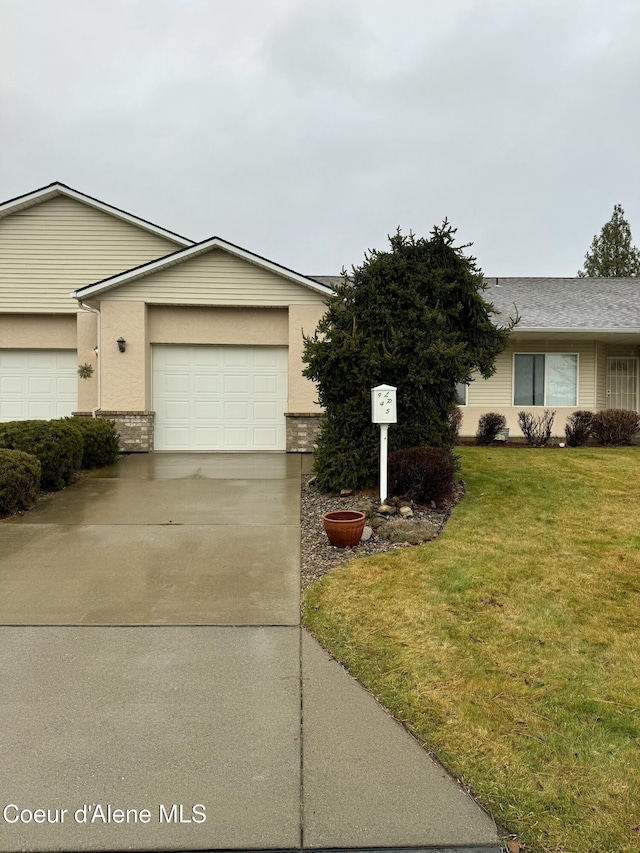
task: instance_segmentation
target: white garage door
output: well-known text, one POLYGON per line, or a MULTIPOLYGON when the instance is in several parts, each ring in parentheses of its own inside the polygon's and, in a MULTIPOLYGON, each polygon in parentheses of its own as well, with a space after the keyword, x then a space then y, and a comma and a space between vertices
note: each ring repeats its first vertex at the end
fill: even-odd
POLYGON ((53 419, 70 415, 77 407, 77 356, 75 351, 57 350, 0 350, 0 421, 35 419, 53 419))
POLYGON ((153 388, 155 416, 155 450, 285 450, 285 413, 287 402, 287 349, 282 347, 248 346, 183 346, 155 345, 153 349, 153 388))

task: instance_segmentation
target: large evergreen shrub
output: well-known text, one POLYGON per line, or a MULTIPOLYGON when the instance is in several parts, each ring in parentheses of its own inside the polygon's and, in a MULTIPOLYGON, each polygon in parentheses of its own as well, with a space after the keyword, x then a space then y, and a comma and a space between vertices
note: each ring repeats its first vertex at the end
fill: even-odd
POLYGON ((16 450, 0 448, 0 516, 8 515, 31 508, 36 501, 40 491, 41 465, 38 459, 32 455, 16 450))
POLYGON ((119 437, 114 421, 100 418, 73 418, 68 421, 82 433, 84 441, 83 454, 81 468, 86 469, 97 468, 113 464, 119 456, 119 437))
POLYGON ((493 306, 483 299, 485 283, 474 258, 463 255, 464 247, 454 247, 455 231, 446 223, 433 229, 430 239, 402 235, 399 230, 390 240, 391 251, 367 253, 363 265, 346 275, 327 301, 327 311, 313 335, 304 339, 304 375, 317 383, 319 401, 326 413, 318 438, 315 461, 319 488, 325 491, 372 486, 377 480, 379 429, 371 424, 370 389, 382 383, 397 386, 398 423, 389 428, 389 450, 420 446, 452 447, 456 429, 449 416, 456 401, 456 384, 470 381, 474 371, 486 378, 493 374, 495 357, 505 348, 514 320, 499 328, 492 321, 493 306))
POLYGON ((81 467, 83 448, 82 434, 73 423, 63 420, 30 420, 0 423, 0 447, 18 450, 31 454, 39 460, 42 466, 40 486, 43 491, 55 491, 61 489, 72 480, 81 467))

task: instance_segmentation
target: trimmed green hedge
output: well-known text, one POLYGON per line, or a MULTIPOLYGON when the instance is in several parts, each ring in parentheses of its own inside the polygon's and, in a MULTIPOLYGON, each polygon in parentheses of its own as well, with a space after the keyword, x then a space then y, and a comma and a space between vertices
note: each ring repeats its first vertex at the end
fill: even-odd
POLYGON ((40 490, 41 464, 36 457, 18 450, 12 450, 0 448, 0 516, 9 515, 31 508, 37 500, 40 490))
POLYGON ((110 420, 94 418, 70 418, 65 420, 78 429, 83 434, 84 446, 82 461, 82 469, 88 469, 102 467, 113 464, 119 456, 119 438, 114 421, 110 420))
POLYGON ((84 443, 82 433, 73 423, 63 420, 44 421, 40 420, 0 423, 0 447, 22 451, 36 457, 41 462, 41 472, 40 489, 47 491, 57 491, 70 483, 81 467, 84 443))

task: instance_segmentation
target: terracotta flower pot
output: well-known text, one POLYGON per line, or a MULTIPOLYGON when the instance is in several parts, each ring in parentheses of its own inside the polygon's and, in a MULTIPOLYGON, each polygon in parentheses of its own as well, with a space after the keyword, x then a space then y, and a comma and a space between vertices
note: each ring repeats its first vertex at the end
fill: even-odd
POLYGON ((323 520, 324 528, 331 544, 340 548, 351 547, 355 547, 359 544, 365 525, 365 514, 357 511, 345 511, 326 512, 323 516, 323 520))

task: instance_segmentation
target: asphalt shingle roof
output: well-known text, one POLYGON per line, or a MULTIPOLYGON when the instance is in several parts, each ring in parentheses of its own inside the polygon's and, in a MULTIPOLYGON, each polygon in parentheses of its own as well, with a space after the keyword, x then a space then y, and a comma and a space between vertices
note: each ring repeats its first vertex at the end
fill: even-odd
MULTIPOLYGON (((559 330, 640 331, 640 278, 486 278, 487 288, 483 297, 493 304, 498 312, 497 321, 506 323, 514 313, 514 303, 521 317, 517 330, 559 330)), ((315 280, 326 285, 332 286, 341 280, 339 276, 311 276, 315 280)))

